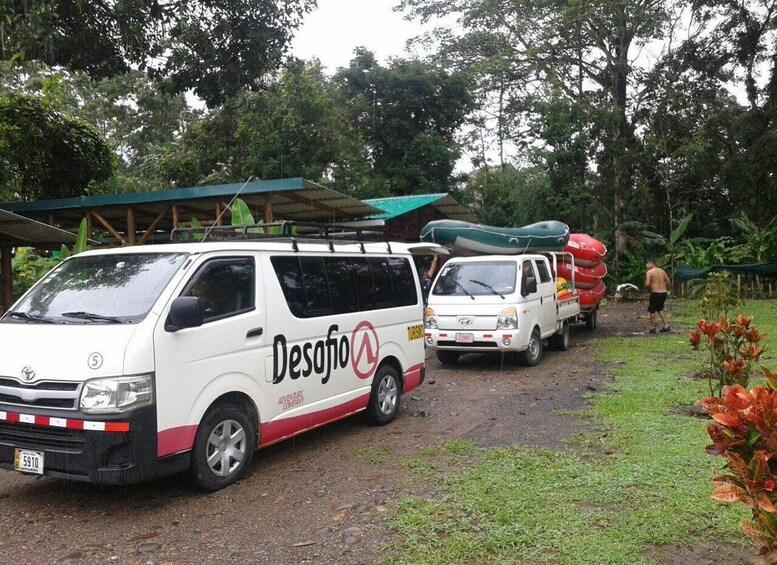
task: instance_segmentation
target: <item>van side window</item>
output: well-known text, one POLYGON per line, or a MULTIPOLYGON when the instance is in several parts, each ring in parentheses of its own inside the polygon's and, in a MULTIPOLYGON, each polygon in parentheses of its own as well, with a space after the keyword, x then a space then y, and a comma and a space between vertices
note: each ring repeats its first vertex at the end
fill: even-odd
POLYGON ((397 306, 404 306, 413 305, 418 302, 417 292, 410 264, 407 259, 399 258, 388 258, 388 263, 391 275, 395 296, 397 306))
POLYGON ((198 297, 203 308, 205 322, 221 319, 253 310, 255 306, 255 264, 253 258, 226 258, 211 260, 202 265, 187 286, 182 295, 187 296, 193 296, 198 297))
POLYGON ((542 260, 537 260, 536 263, 537 270, 539 274, 539 279, 541 283, 546 283, 551 281, 550 274, 546 263, 542 260))
POLYGON ((348 258, 325 258, 326 263, 330 297, 333 313, 338 314, 358 311, 359 307, 356 292, 356 277, 355 270, 351 262, 348 258))
POLYGON ((271 262, 291 312, 296 318, 307 318, 360 311, 365 311, 418 304, 418 295, 411 265, 409 259, 400 257, 272 256, 271 262))
POLYGON ((305 302, 304 311, 308 314, 304 317, 312 317, 324 315, 328 315, 332 313, 327 282, 327 276, 323 257, 300 257, 299 261, 301 266, 303 277, 305 293, 305 302))
POLYGON ((391 307, 395 301, 390 273, 387 261, 385 257, 370 257, 368 260, 372 274, 373 290, 377 309, 391 307))

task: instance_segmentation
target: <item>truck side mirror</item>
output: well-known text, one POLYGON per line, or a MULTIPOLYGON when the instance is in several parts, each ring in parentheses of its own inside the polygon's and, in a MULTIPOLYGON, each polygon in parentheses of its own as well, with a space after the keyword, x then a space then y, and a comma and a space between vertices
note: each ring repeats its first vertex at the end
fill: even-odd
POLYGON ((527 277, 522 280, 522 284, 521 295, 525 297, 530 294, 537 292, 537 283, 535 277, 527 277))
POLYGON ((175 332, 182 329, 202 326, 204 317, 203 310, 199 298, 191 296, 180 296, 173 300, 169 314, 165 323, 165 330, 169 332, 175 332))

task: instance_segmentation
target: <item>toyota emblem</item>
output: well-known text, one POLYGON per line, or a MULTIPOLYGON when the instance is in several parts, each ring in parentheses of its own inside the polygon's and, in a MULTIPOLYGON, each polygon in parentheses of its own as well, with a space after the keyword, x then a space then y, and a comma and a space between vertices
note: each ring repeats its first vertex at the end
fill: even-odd
POLYGON ((24 380, 26 381, 30 381, 34 379, 35 375, 35 371, 32 367, 26 366, 21 370, 21 375, 24 380))

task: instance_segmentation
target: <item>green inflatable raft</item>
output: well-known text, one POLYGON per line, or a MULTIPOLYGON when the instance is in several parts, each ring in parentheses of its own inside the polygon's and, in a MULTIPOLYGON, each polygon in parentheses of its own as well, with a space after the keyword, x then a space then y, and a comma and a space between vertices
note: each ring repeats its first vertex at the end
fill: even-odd
POLYGON ((460 255, 503 254, 517 254, 544 251, 560 251, 569 241, 569 227, 560 221, 544 221, 518 228, 505 228, 488 226, 453 220, 437 220, 428 223, 421 231, 420 237, 422 241, 444 245, 460 255))

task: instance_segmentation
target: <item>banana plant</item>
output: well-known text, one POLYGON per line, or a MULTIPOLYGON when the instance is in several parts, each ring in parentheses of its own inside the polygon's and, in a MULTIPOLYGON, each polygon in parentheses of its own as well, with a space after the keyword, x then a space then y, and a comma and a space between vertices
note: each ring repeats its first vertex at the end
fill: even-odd
POLYGON ((677 226, 670 233, 668 238, 660 234, 645 230, 644 235, 649 239, 651 243, 664 249, 669 259, 670 267, 670 276, 674 285, 674 279, 676 263, 676 256, 682 245, 682 240, 693 217, 693 214, 689 214, 681 219, 677 226))

